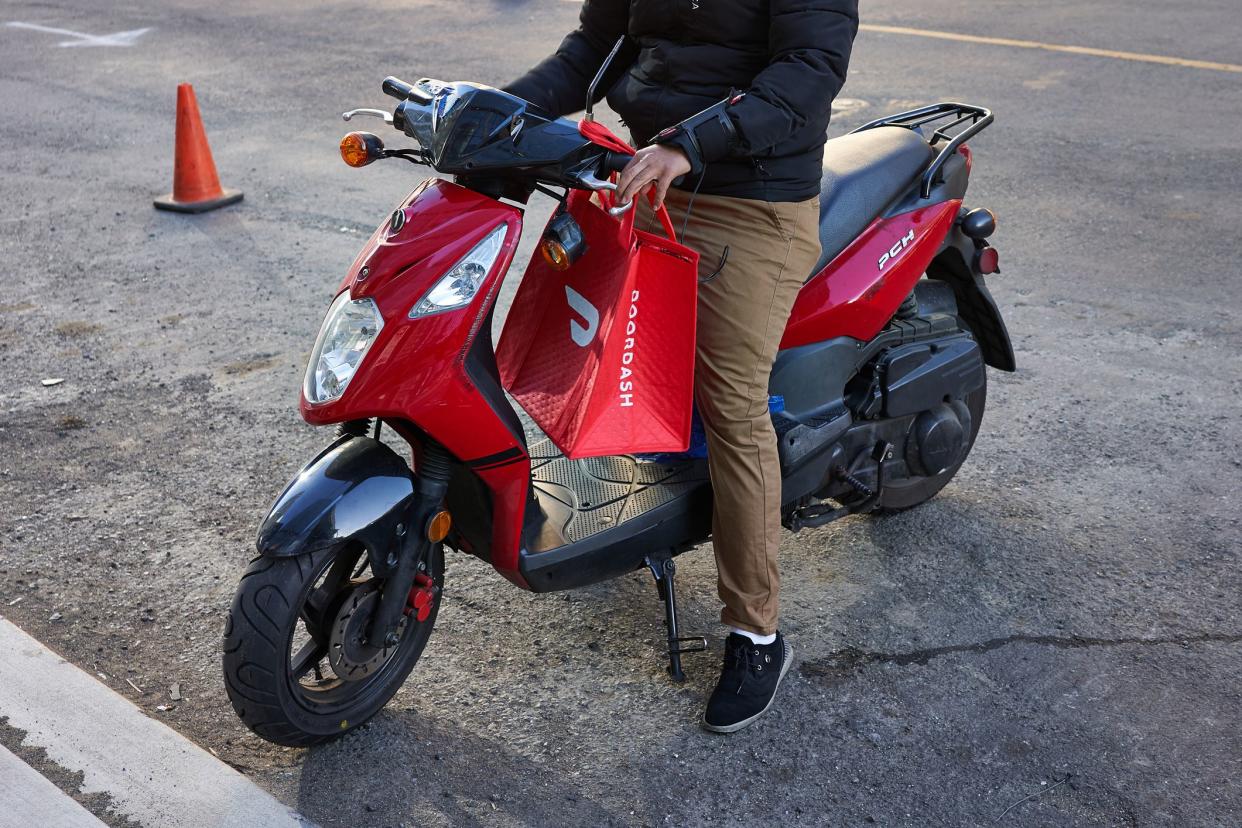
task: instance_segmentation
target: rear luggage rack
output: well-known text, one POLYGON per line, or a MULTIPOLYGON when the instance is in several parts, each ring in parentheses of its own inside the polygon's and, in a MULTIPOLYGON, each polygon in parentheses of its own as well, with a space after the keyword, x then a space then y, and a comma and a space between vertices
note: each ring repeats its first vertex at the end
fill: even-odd
POLYGON ((962 144, 984 129, 994 121, 993 113, 985 108, 953 102, 945 102, 901 113, 873 121, 852 130, 851 134, 883 126, 895 126, 915 130, 926 124, 948 118, 954 119, 935 130, 929 142, 934 148, 938 141, 948 141, 921 177, 921 198, 929 198, 933 187, 936 175, 962 144), (954 135, 949 132, 969 122, 969 126, 954 135))

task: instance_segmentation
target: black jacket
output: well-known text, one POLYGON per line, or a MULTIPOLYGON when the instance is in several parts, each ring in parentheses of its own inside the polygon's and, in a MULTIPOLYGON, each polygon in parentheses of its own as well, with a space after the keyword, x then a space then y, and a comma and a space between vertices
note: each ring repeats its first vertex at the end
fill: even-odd
POLYGON ((564 39, 557 52, 505 89, 559 116, 583 109, 589 83, 620 36, 627 39, 596 91, 625 121, 637 146, 654 141, 674 144, 686 150, 694 169, 680 186, 693 190, 702 172, 701 192, 774 201, 800 201, 818 194, 831 103, 843 85, 858 21, 857 0, 584 0, 579 28, 564 39))

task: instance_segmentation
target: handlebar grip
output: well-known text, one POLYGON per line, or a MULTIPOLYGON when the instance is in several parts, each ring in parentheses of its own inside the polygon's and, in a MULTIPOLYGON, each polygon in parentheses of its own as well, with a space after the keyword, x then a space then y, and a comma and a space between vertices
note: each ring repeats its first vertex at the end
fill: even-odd
MULTIPOLYGON (((613 172, 621 172, 629 163, 633 156, 622 153, 609 151, 605 153, 602 163, 602 173, 606 175, 613 172)), ((685 174, 674 179, 672 183, 675 186, 679 186, 687 179, 685 174)))
POLYGON ((621 172, 634 156, 616 152, 609 151, 605 153, 602 166, 604 174, 615 172, 621 172))
POLYGON ((403 101, 408 99, 411 93, 414 89, 413 85, 407 83, 393 76, 390 76, 385 78, 382 84, 382 90, 384 94, 403 101))

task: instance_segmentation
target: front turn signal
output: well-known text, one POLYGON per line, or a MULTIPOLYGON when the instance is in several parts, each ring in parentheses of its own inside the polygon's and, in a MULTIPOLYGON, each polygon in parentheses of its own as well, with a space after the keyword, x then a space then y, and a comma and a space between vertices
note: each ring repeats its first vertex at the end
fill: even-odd
POLYGON ((547 227, 539 247, 546 262, 556 271, 565 271, 584 254, 587 248, 582 230, 573 217, 565 212, 554 216, 547 227))
POLYGON ((562 271, 567 270, 570 266, 571 260, 568 252, 560 242, 551 238, 544 238, 540 245, 540 250, 546 262, 553 270, 562 271))
POLYGON ((382 141, 377 135, 366 132, 350 132, 343 137, 340 143, 340 149, 341 157, 347 165, 357 168, 365 166, 382 157, 385 149, 382 141))

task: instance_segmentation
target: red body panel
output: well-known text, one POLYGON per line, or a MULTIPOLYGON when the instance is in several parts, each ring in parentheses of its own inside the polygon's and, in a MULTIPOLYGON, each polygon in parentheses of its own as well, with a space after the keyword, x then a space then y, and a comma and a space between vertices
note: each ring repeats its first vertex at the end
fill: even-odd
POLYGON ((390 233, 387 221, 376 231, 353 264, 342 284, 354 298, 371 297, 377 302, 385 325, 340 400, 314 406, 301 397, 301 412, 307 423, 326 424, 371 417, 408 420, 443 444, 455 456, 466 461, 503 452, 514 454, 513 461, 477 472, 492 492, 495 511, 493 523, 493 565, 508 577, 520 583, 517 567, 523 513, 530 477, 530 463, 521 442, 495 412, 467 374, 463 363, 476 334, 491 336, 482 327, 519 242, 523 217, 519 209, 443 180, 432 179, 420 185, 400 207, 406 218, 399 232, 390 233), (434 284, 490 232, 502 223, 509 227, 502 251, 469 307, 416 319, 407 317, 410 310, 434 284))
POLYGON ((840 336, 848 336, 864 341, 872 339, 887 323, 937 253, 958 212, 961 201, 951 200, 877 221, 801 288, 780 345, 782 349, 805 345, 840 336))

